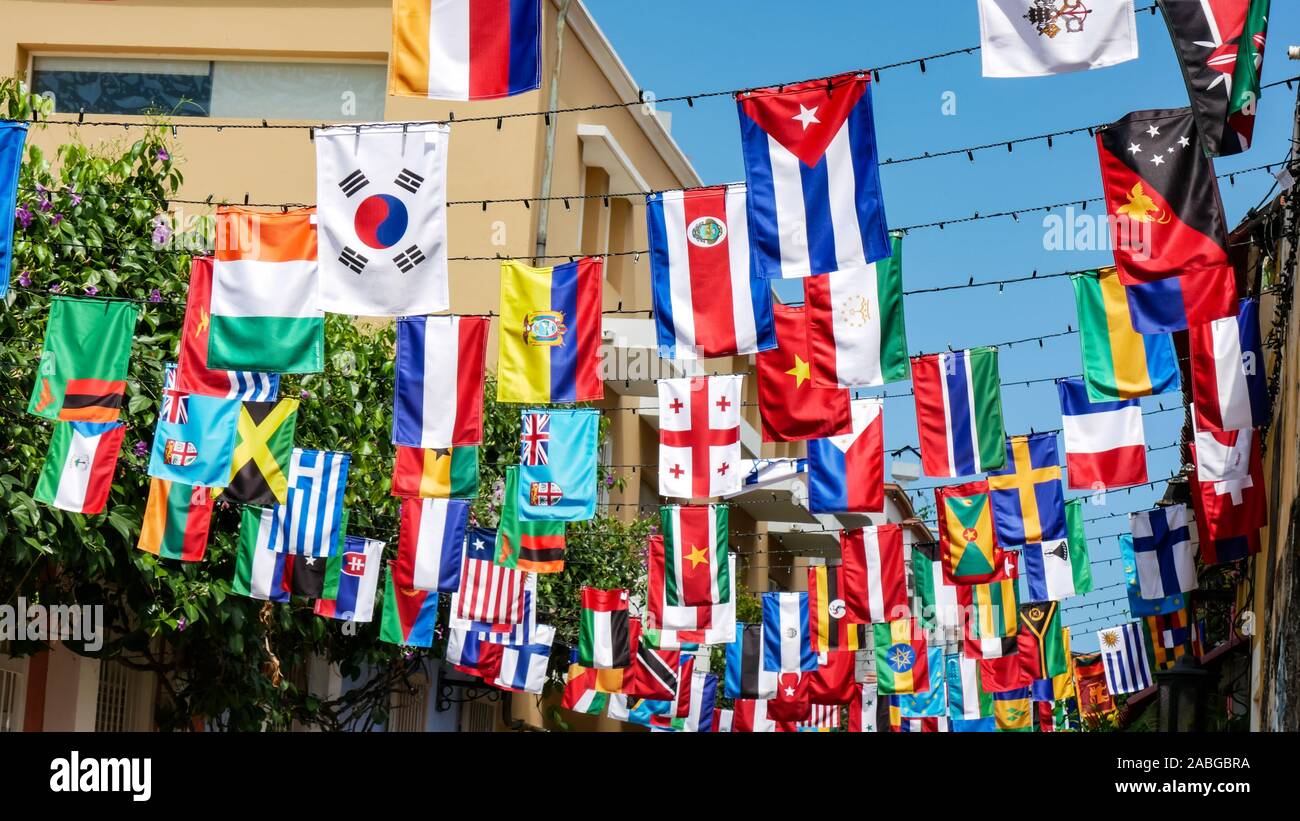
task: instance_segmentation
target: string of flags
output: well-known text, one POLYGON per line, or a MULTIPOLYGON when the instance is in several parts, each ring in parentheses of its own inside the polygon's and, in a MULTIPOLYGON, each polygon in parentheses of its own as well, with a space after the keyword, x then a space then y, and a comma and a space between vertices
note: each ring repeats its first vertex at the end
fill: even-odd
MULTIPOLYGON (((808 568, 807 591, 763 592, 759 623, 739 623, 729 501, 751 483, 740 449, 745 374, 658 380, 660 522, 647 544, 647 593, 584 587, 562 706, 671 731, 1062 731, 1114 712, 1114 697, 1150 687, 1154 671, 1199 648, 1204 636, 1187 596, 1199 588, 1198 567, 1249 558, 1267 518, 1258 430, 1270 421, 1257 299, 1238 295, 1213 159, 1250 148, 1269 0, 1236 0, 1213 7, 1161 2, 1192 98, 1189 108, 1133 112, 1095 132, 1107 213, 1116 230, 1114 266, 1070 275, 1085 373, 1058 380, 1065 472, 1054 431, 1007 435, 996 345, 909 356, 903 296, 903 277, 905 231, 1022 213, 1007 211, 889 230, 874 129, 875 70, 685 98, 732 95, 740 125, 744 183, 646 194, 648 250, 650 273, 659 356, 674 360, 754 355, 763 442, 807 442, 808 507, 815 513, 884 513, 883 398, 860 393, 911 379, 924 474, 958 483, 934 487, 938 540, 929 544, 896 523, 840 531, 841 561, 808 568), (1062 602, 1094 591, 1081 499, 1065 500, 1064 489, 1095 491, 1149 485, 1140 397, 1181 392, 1185 377, 1192 383, 1193 502, 1134 512, 1119 547, 1131 622, 1099 631, 1096 655, 1073 654, 1062 602), (774 301, 770 279, 802 279, 803 305, 774 301), (724 675, 707 670, 706 645, 727 645, 724 675), (1170 334, 1187 333, 1188 360, 1181 369, 1170 334)), ((203 562, 215 500, 242 506, 234 592, 273 603, 306 596, 323 619, 381 623, 381 642, 432 648, 442 594, 450 597, 446 661, 504 691, 543 692, 557 631, 537 621, 539 575, 566 571, 566 525, 596 516, 600 410, 566 405, 601 401, 602 258, 584 257, 541 268, 491 256, 500 266, 500 312, 485 316, 449 315, 446 178, 452 121, 316 126, 317 205, 274 212, 219 205, 214 254, 193 256, 177 361, 163 367, 140 549, 167 561, 203 562), (352 454, 296 446, 298 400, 280 396, 280 376, 325 370, 324 313, 396 317, 392 495, 401 499, 395 559, 384 541, 350 534, 346 494, 352 454), (498 320, 498 401, 521 405, 518 463, 507 465, 499 520, 491 528, 469 517, 479 486, 485 352, 491 319, 498 320)), ((105 510, 125 433, 121 415, 138 302, 54 295, 27 412, 55 423, 35 498, 83 515, 105 510)), ((453 100, 501 99, 540 87, 540 0, 513 0, 507 20, 476 0, 394 0, 390 93, 453 100)), ((1100 68, 1138 58, 1133 1, 978 0, 984 76, 1029 77, 1100 68)), ((13 201, 27 122, 0 121, 0 197, 13 201)), ((0 293, 7 288, 13 224, 0 231, 0 293)))

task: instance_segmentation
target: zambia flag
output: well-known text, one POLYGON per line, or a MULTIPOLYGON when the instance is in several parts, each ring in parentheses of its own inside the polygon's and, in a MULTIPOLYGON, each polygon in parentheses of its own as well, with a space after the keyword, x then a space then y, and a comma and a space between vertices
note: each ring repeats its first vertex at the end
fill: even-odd
POLYGON ((259 505, 285 504, 287 497, 288 484, 287 471, 292 454, 296 429, 296 414, 300 400, 284 397, 277 402, 246 401, 242 403, 236 430, 236 443, 232 461, 230 482, 224 491, 223 498, 232 503, 259 505))
POLYGON ((949 585, 969 585, 992 581, 1002 571, 1003 555, 996 538, 989 482, 982 480, 958 485, 940 487, 935 490, 940 543, 945 579, 949 585))
POLYGON ((506 468, 502 507, 497 532, 494 563, 517 570, 538 573, 558 573, 564 570, 566 544, 565 521, 539 521, 520 519, 519 466, 511 465, 506 468))
POLYGON ((57 296, 52 299, 43 350, 27 411, 45 419, 103 423, 116 421, 119 417, 124 396, 130 350, 139 309, 131 302, 75 297, 57 296))
POLYGON ((873 625, 878 693, 882 695, 909 694, 926 691, 929 687, 927 644, 924 633, 912 618, 873 625))

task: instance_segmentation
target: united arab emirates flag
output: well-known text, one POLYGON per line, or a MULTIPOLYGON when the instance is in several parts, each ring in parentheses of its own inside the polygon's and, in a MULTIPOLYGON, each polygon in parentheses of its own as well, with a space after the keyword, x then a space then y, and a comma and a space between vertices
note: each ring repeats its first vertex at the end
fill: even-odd
POLYGON ((129 356, 138 310, 134 303, 81 297, 56 296, 52 299, 40 363, 28 406, 29 413, 52 420, 108 423, 119 419, 125 388, 129 356))
POLYGON ((1250 149, 1260 88, 1260 79, 1271 0, 1158 0, 1179 58, 1205 148, 1213 156, 1226 156, 1250 149))
POLYGON ((611 589, 607 590, 585 587, 581 591, 581 606, 579 640, 579 662, 583 667, 600 668, 625 668, 631 665, 630 628, 628 605, 628 592, 624 589, 611 589))
POLYGON ((159 557, 190 562, 202 561, 206 553, 213 505, 208 489, 152 477, 138 548, 159 557))
POLYGON ((102 513, 108 498, 125 430, 123 423, 64 422, 55 425, 50 445, 34 495, 36 500, 63 510, 86 514, 102 513))
POLYGON ((1228 256, 1226 222, 1212 160, 1205 153, 1191 108, 1137 111, 1099 130, 1097 137, 1104 193, 1111 224, 1113 252, 1121 283, 1133 286, 1177 276, 1211 277, 1227 268, 1226 282, 1233 282, 1228 256))

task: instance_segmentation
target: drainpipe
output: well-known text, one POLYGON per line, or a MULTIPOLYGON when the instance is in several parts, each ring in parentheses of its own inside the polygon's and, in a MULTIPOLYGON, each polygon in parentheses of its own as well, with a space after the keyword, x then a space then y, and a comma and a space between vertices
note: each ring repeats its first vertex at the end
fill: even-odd
MULTIPOLYGON (((556 134, 558 115, 552 113, 546 117, 546 139, 544 151, 542 174, 534 259, 534 265, 541 265, 546 254, 549 211, 550 202, 548 200, 551 190, 556 134)), ((556 46, 556 58, 551 72, 547 111, 554 111, 558 106, 559 85, 563 54, 564 37, 567 26, 567 16, 572 0, 562 0, 557 17, 556 46)))

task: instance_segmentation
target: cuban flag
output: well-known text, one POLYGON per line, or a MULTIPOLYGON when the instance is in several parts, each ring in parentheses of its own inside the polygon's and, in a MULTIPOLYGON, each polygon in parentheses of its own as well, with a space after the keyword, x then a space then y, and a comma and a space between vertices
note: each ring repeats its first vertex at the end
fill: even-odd
POLYGON ((764 669, 773 672, 792 672, 817 670, 818 664, 817 655, 812 651, 808 594, 804 592, 769 592, 762 595, 763 634, 764 640, 764 669))
POLYGON ((540 64, 541 0, 393 0, 393 48, 389 71, 389 94, 458 101, 496 99, 535 90, 540 86, 540 64))
POLYGON ((758 276, 769 278, 793 278, 844 271, 866 272, 868 264, 891 256, 879 174, 869 75, 851 73, 818 80, 737 93, 748 194, 749 233, 758 276))
POLYGON ((808 509, 815 513, 884 512, 883 400, 877 397, 851 400, 853 433, 808 442, 808 509))
POLYGON ((671 359, 699 359, 759 352, 777 347, 769 283, 751 275, 751 259, 746 210, 746 188, 742 184, 653 193, 647 196, 647 218, 659 356, 671 359))
POLYGON ((1197 589, 1198 581, 1195 558, 1188 525, 1188 508, 1181 504, 1130 514, 1133 553, 1140 595, 1143 599, 1154 600, 1197 589))

